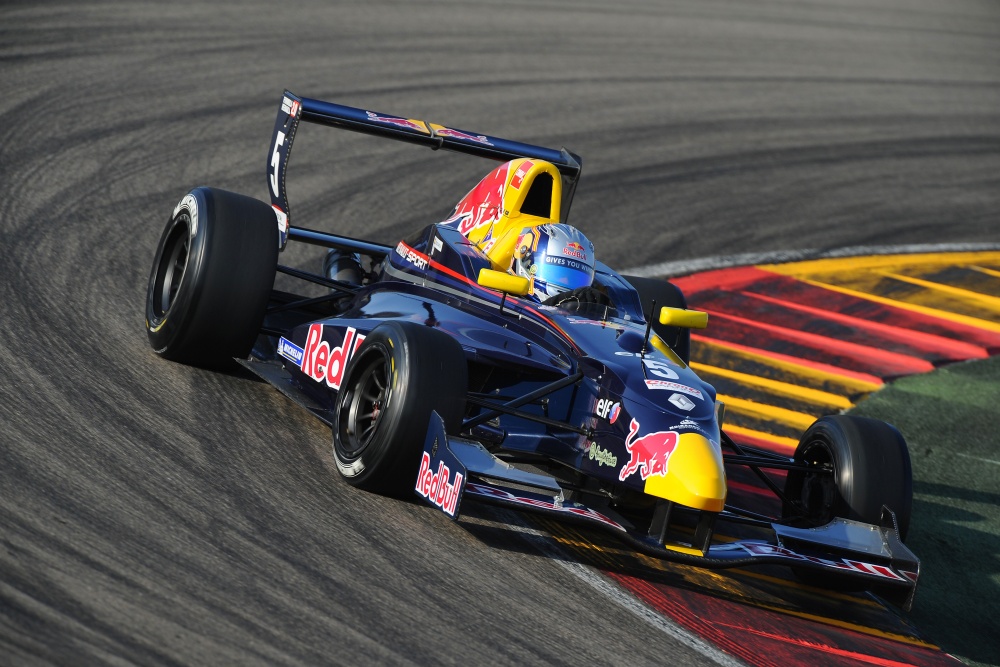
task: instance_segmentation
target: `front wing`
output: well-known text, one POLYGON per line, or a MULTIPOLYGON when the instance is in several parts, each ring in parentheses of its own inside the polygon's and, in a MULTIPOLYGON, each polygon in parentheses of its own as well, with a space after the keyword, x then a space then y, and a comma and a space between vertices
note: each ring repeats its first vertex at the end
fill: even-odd
POLYGON ((555 519, 586 524, 609 532, 642 553, 686 565, 714 569, 778 564, 856 580, 861 588, 871 590, 907 611, 911 608, 919 573, 919 559, 900 541, 894 513, 884 507, 879 526, 838 518, 823 526, 805 529, 771 523, 771 539, 746 539, 710 545, 704 553, 694 549, 676 550, 633 528, 626 522, 578 502, 566 500, 555 478, 518 469, 499 460, 475 442, 447 436, 442 419, 435 412, 431 417, 415 493, 457 521, 463 497, 516 510, 545 514, 555 519))

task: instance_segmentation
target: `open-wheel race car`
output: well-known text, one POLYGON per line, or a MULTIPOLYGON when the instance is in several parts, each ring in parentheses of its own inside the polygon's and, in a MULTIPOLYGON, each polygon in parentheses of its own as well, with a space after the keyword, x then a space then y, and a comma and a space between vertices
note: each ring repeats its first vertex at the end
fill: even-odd
POLYGON ((206 186, 193 189, 176 204, 158 245, 148 286, 146 321, 150 344, 162 358, 208 367, 237 361, 332 427, 335 465, 347 483, 381 493, 411 497, 415 493, 456 520, 464 501, 485 502, 604 528, 643 553, 706 569, 781 564, 812 584, 847 590, 869 590, 906 609, 912 604, 920 562, 903 544, 911 512, 912 484, 907 444, 895 428, 882 422, 844 415, 821 417, 806 431, 792 458, 738 444, 723 431, 724 405, 688 365, 690 329, 706 326, 707 314, 687 310, 683 294, 669 281, 623 276, 595 259, 590 244, 549 234, 547 248, 537 247, 539 234, 565 224, 582 163, 575 154, 284 93, 266 159, 271 204, 206 186), (300 120, 490 158, 501 163, 461 200, 448 220, 428 225, 392 247, 290 225, 284 175, 300 120), (780 516, 768 516, 728 501, 726 466, 747 469, 780 501, 780 516), (316 273, 277 264, 280 251, 291 241, 328 248, 327 271, 316 273), (586 285, 564 284, 539 296, 544 271, 589 270, 586 285), (309 296, 274 289, 277 272, 320 286, 309 296))

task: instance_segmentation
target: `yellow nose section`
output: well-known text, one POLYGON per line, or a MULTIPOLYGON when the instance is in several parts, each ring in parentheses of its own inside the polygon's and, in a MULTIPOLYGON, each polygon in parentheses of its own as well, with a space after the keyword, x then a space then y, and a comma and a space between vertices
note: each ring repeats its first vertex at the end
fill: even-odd
POLYGON ((677 446, 668 459, 666 475, 651 475, 645 482, 645 493, 697 509, 714 512, 723 511, 727 490, 721 451, 706 438, 698 433, 686 432, 679 435, 677 446))

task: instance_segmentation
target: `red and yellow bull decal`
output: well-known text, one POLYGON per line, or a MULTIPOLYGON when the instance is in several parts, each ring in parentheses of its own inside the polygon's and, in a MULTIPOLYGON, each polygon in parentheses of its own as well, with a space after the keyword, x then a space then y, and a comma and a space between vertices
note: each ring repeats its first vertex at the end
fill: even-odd
POLYGON ((626 448, 630 454, 630 459, 620 471, 618 480, 622 481, 638 471, 643 481, 652 475, 666 476, 668 470, 669 458, 676 448, 680 434, 675 431, 664 431, 649 433, 640 437, 636 438, 640 425, 636 420, 632 419, 630 424, 629 433, 625 442, 626 448))
POLYGON ((430 131, 425 122, 420 120, 381 115, 370 111, 366 111, 369 120, 380 123, 389 124, 406 129, 413 130, 425 134, 430 134, 430 131))
POLYGON ((626 481, 637 472, 644 483, 643 490, 647 494, 673 501, 685 506, 713 512, 721 511, 725 503, 727 488, 720 447, 699 432, 658 431, 639 435, 641 429, 640 422, 633 418, 630 423, 629 431, 625 444, 630 457, 619 472, 619 481, 626 481))
MULTIPOLYGON (((444 222, 454 226, 483 252, 490 259, 494 269, 504 271, 509 269, 517 240, 523 230, 544 223, 559 222, 561 199, 561 177, 555 165, 545 161, 520 158, 502 164, 492 171, 458 202, 452 216, 444 222), (552 190, 548 217, 522 213, 521 208, 535 179, 542 172, 552 177, 552 190)), ((567 248, 567 255, 579 257, 584 250, 580 248, 567 248)))

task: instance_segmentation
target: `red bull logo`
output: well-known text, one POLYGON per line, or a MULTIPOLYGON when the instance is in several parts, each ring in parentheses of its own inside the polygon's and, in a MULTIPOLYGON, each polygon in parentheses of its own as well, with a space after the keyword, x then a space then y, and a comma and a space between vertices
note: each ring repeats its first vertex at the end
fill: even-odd
POLYGON ((422 456, 415 489, 417 493, 441 509, 450 516, 454 517, 462 488, 463 476, 461 472, 455 471, 454 481, 451 481, 451 471, 443 461, 439 461, 438 470, 435 474, 431 469, 431 458, 429 453, 425 451, 422 456))
POLYGON ((503 197, 508 173, 509 163, 504 163, 489 174, 459 202, 452 217, 448 222, 457 221, 460 233, 467 236, 475 228, 498 221, 503 209, 503 197))
POLYGON ((376 113, 369 111, 365 111, 370 121, 394 125, 403 128, 418 131, 428 135, 428 130, 425 124, 421 121, 417 120, 386 116, 381 116, 376 113))
POLYGON ((342 345, 332 348, 328 342, 322 339, 323 328, 322 324, 312 324, 309 329, 305 346, 303 350, 300 368, 304 373, 317 382, 323 382, 332 389, 338 390, 343 380, 347 364, 353 354, 365 339, 365 335, 359 333, 352 327, 347 328, 342 345))
POLYGON ((677 445, 679 436, 676 431, 663 431, 651 433, 635 438, 641 425, 633 418, 630 423, 629 434, 625 440, 626 447, 630 454, 630 459, 621 470, 619 476, 621 482, 639 470, 642 481, 653 475, 665 476, 668 471, 668 462, 677 445))
POLYGON ((494 146, 485 135, 473 135, 451 128, 440 126, 434 126, 435 134, 437 136, 469 141, 489 146, 494 146))
POLYGON ((582 260, 586 260, 587 258, 586 254, 582 245, 576 242, 569 242, 563 249, 563 254, 569 256, 575 257, 582 260))

